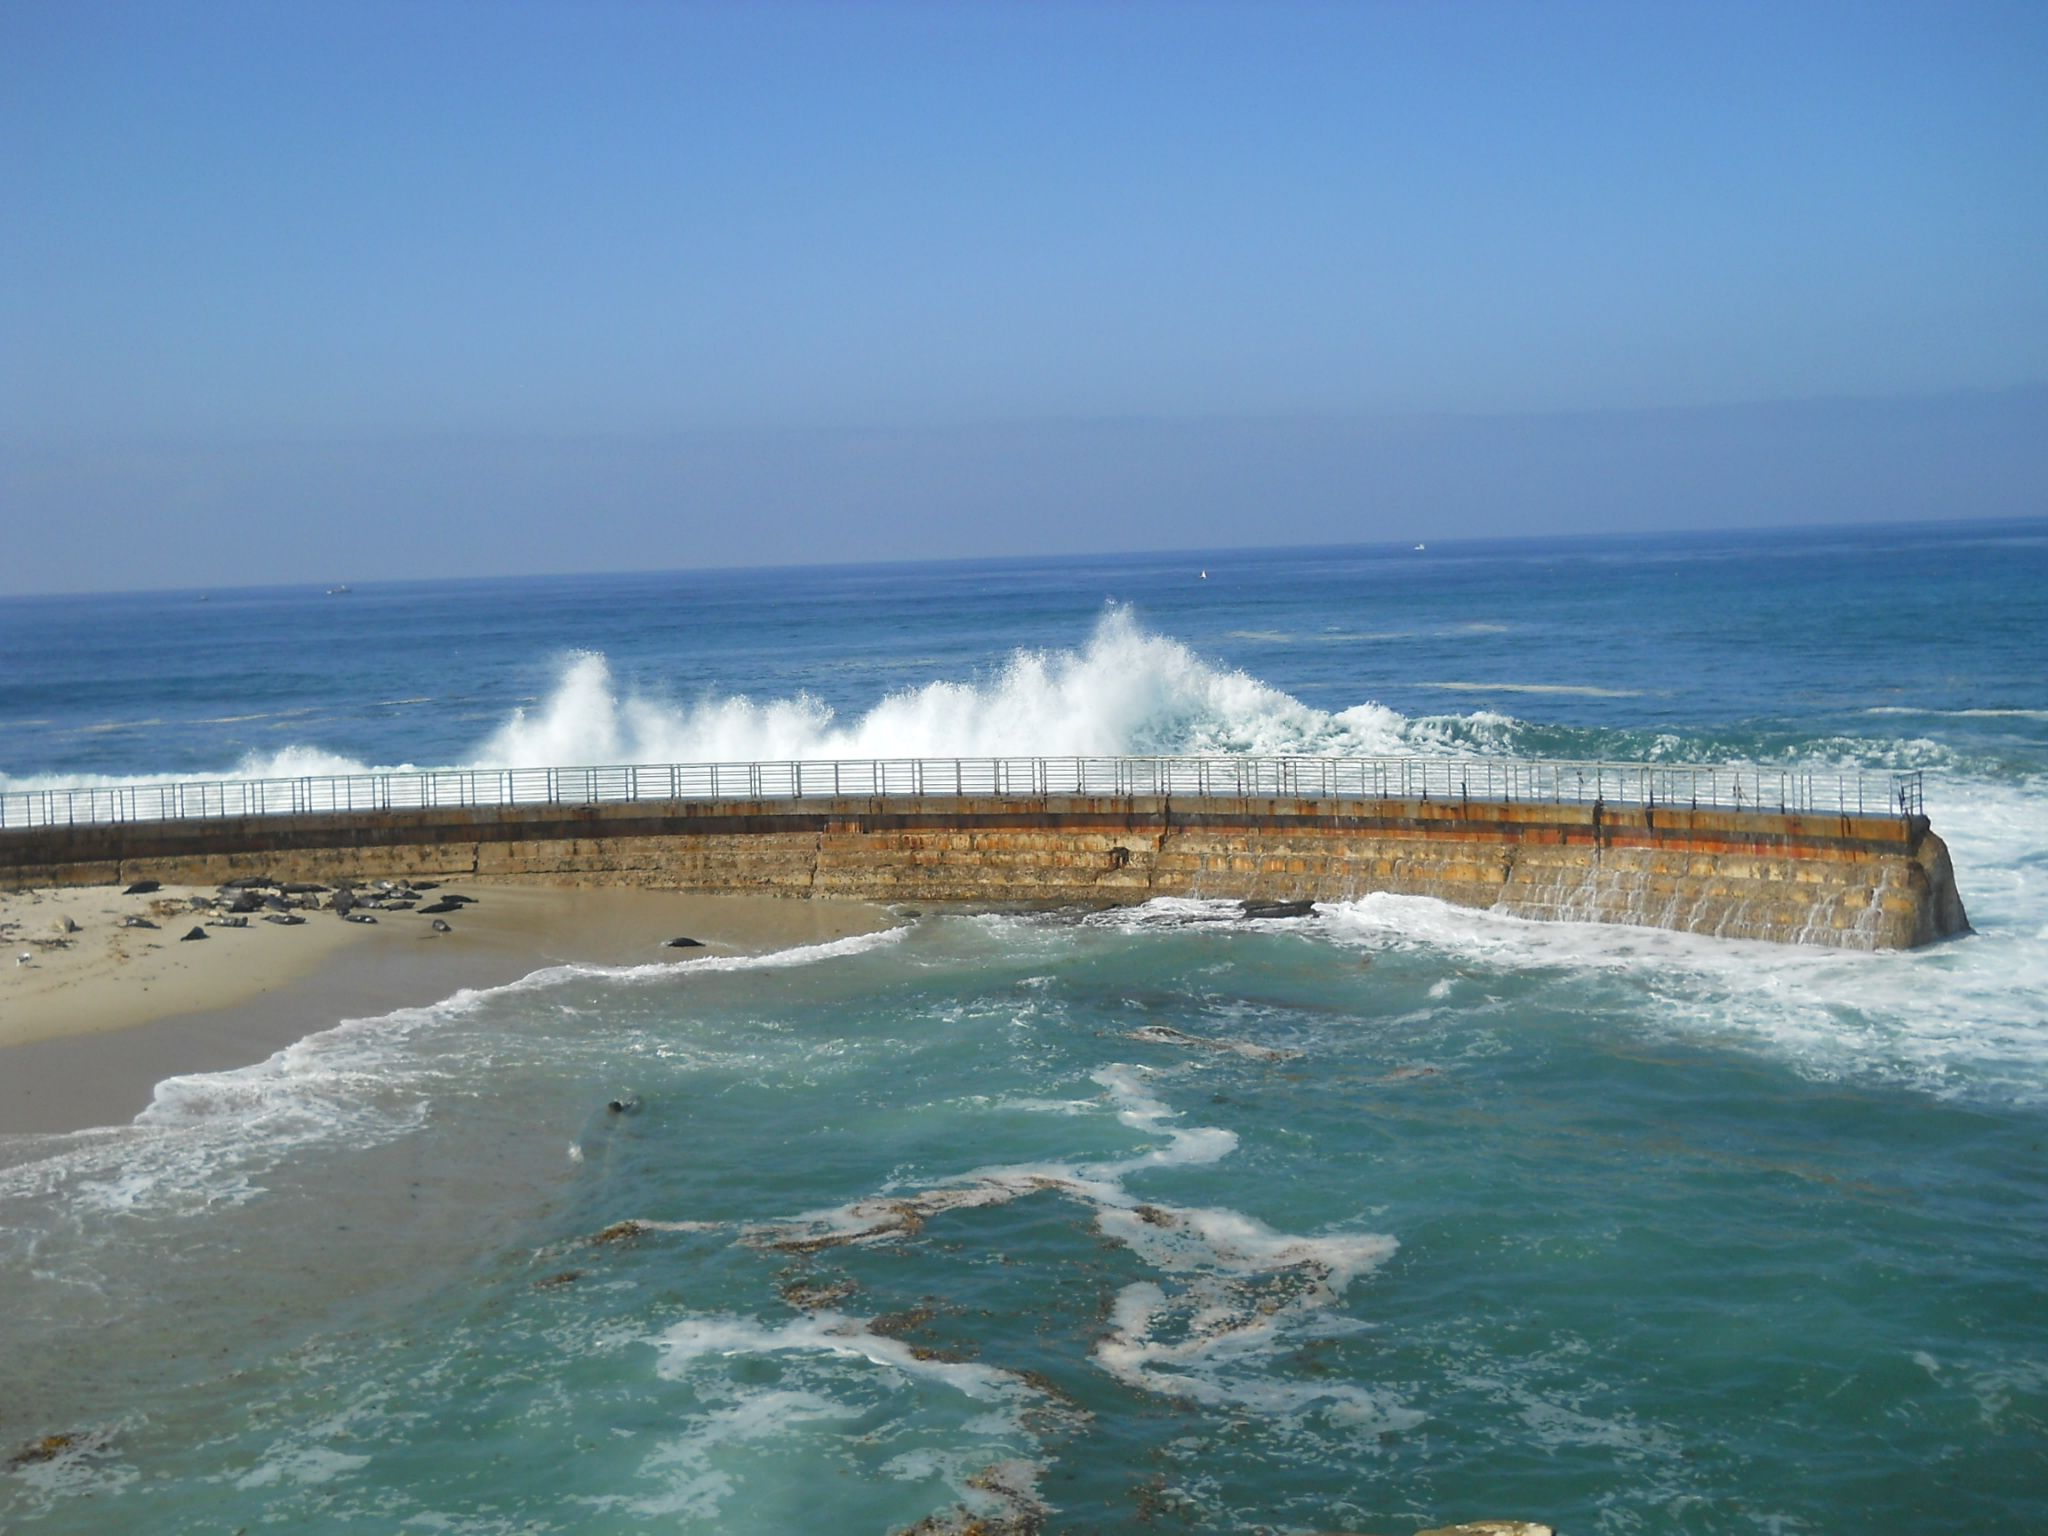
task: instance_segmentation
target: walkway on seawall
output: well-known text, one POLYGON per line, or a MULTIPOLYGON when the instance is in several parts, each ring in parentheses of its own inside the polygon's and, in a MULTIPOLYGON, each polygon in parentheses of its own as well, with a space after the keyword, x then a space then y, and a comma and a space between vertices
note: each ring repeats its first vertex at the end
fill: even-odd
POLYGON ((1741 937, 1866 949, 1910 947, 1968 930, 1946 850, 1925 819, 1919 774, 1810 773, 1755 767, 1436 758, 1125 757, 880 760, 473 770, 43 790, 0 795, 0 878, 11 885, 218 881, 254 874, 332 883, 401 876, 545 881, 988 905, 1118 905, 1164 896, 1328 901, 1392 891, 1535 918, 1635 924, 1741 937))

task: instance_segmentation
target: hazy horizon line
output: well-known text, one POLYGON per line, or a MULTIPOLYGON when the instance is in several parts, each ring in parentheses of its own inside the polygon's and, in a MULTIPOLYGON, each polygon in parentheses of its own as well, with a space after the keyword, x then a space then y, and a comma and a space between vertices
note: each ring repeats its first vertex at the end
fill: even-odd
MULTIPOLYGON (((1691 527, 1635 531, 1589 530, 1441 536, 1418 547, 1399 537, 1350 541, 1310 540, 1234 545, 1200 545, 973 556, 908 557, 896 559, 763 562, 636 568, 596 567, 543 571, 502 571, 454 576, 390 576, 337 574, 334 585, 350 587, 456 586, 473 584, 602 578, 648 579, 697 574, 733 575, 963 566, 1022 566, 1069 561, 1109 561, 1186 556, 1193 562, 1237 555, 1383 550, 1391 554, 1477 546, 1608 542, 1649 544, 1741 535, 1780 538, 1823 533, 1847 534, 1862 529, 1894 531, 1917 526, 1944 530, 2016 528, 2039 524, 2048 533, 2048 512, 2010 516, 1934 518, 1912 516, 1718 528, 1691 527)), ((139 597, 187 592, 204 595, 326 589, 326 578, 208 585, 183 583, 131 588, 0 591, 0 602, 50 599, 139 597)))

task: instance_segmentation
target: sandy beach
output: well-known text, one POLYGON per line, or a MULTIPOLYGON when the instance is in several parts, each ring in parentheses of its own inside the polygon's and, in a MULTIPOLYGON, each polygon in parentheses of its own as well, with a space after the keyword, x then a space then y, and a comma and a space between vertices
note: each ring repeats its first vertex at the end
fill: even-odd
POLYGON ((126 1122, 148 1105, 156 1083, 169 1076, 244 1066, 339 1020, 439 1001, 458 990, 502 984, 556 962, 687 964, 692 956, 761 952, 872 931, 893 921, 887 910, 861 903, 631 890, 447 883, 432 893, 474 899, 439 920, 416 911, 377 911, 374 923, 345 922, 331 910, 305 911, 302 922, 279 925, 254 914, 239 928, 215 925, 212 888, 172 887, 130 895, 112 886, 0 892, 0 1133, 53 1132, 126 1122), (697 939, 702 948, 665 948, 677 936, 697 939))

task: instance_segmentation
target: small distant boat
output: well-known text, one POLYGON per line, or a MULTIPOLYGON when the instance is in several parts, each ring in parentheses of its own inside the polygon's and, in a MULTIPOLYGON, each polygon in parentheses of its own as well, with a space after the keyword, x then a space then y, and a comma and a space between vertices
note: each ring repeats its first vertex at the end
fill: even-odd
POLYGON ((1424 552, 1426 549, 1426 544, 1422 543, 1417 543, 1414 547, 1414 552, 1424 552))
POLYGON ((1200 579, 1205 580, 1209 579, 1206 569, 1200 571, 1200 579))
POLYGON ((350 593, 352 589, 346 583, 338 586, 327 588, 327 595, 346 595, 350 593))

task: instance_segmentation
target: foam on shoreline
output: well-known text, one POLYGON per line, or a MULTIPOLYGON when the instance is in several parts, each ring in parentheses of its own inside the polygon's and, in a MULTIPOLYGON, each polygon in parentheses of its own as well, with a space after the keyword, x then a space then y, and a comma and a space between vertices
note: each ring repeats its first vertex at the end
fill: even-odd
POLYGON ((724 965, 882 931, 893 919, 869 903, 463 882, 449 887, 476 898, 439 934, 414 913, 386 913, 377 924, 350 924, 322 911, 291 927, 254 922, 242 929, 206 928, 206 941, 181 941, 203 914, 151 917, 156 929, 121 927, 121 920, 204 893, 177 887, 130 897, 108 886, 0 894, 0 922, 8 947, 0 988, 0 1133, 55 1132, 128 1122, 151 1103, 156 1085, 170 1078, 245 1066, 339 1021, 439 1003, 462 991, 499 987, 559 965, 669 968, 661 963, 724 965), (700 940, 701 949, 667 950, 662 942, 682 935, 700 940), (54 939, 66 918, 79 926, 62 944, 33 942, 54 939))

